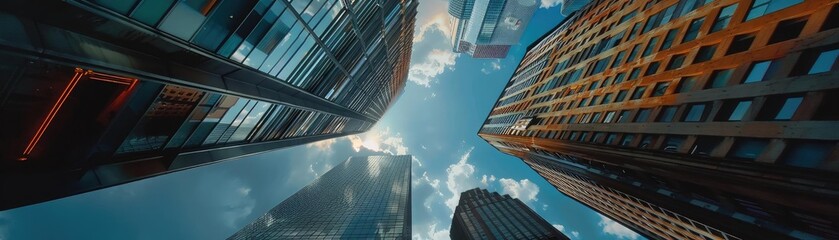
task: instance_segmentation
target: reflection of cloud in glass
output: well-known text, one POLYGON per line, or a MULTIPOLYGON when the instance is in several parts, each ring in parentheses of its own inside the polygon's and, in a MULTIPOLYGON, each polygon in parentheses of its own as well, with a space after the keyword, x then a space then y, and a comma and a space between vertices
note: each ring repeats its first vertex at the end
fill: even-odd
POLYGON ((383 166, 379 158, 377 157, 370 157, 370 159, 367 163, 367 168, 369 176, 375 178, 379 176, 381 172, 383 166))

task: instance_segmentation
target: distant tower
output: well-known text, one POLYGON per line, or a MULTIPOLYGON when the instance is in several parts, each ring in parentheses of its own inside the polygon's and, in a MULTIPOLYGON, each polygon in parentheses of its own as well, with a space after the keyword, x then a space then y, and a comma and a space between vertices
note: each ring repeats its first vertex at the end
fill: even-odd
POLYGON ((455 240, 464 239, 569 239, 521 201, 513 198, 508 195, 501 195, 496 192, 489 192, 484 189, 475 188, 461 193, 459 203, 455 210, 450 232, 450 237, 455 240))
POLYGON ((448 11, 451 16, 452 40, 453 52, 466 53, 475 58, 505 58, 511 46, 519 43, 520 38, 538 6, 537 0, 452 0, 449 4, 448 11))
POLYGON ((229 238, 230 239, 330 239, 336 238, 347 239, 411 239, 411 155, 385 156, 353 157, 332 169, 229 238))

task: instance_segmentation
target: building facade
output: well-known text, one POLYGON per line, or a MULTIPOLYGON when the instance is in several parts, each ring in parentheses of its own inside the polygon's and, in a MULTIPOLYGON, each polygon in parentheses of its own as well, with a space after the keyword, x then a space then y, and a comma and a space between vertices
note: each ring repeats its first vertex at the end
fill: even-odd
POLYGON ((667 0, 656 1, 600 0, 591 3, 567 17, 560 25, 532 44, 480 129, 479 136, 501 151, 518 157, 565 194, 646 236, 659 239, 839 239, 839 178, 835 177, 839 167, 839 132, 830 130, 839 125, 839 87, 835 80, 839 75, 839 11, 837 1, 667 0))
POLYGON ((522 200, 512 198, 508 195, 501 195, 496 192, 490 192, 484 189, 475 188, 461 193, 459 201, 454 213, 450 232, 451 239, 569 239, 521 201, 522 200))
POLYGON ((401 156, 383 156, 353 157, 335 167, 236 233, 228 239, 411 239, 411 164, 412 158, 409 154, 401 156))
POLYGON ((520 38, 538 6, 537 0, 455 0, 449 2, 448 11, 451 17, 450 21, 453 51, 460 53, 466 53, 475 58, 505 58, 511 45, 518 44, 520 38))
POLYGON ((0 138, 0 210, 26 205, 237 157, 367 131, 401 93, 406 81, 410 56, 417 2, 413 1, 275 0, 116 1, 84 0, 58 1, 51 0, 19 1, 0 2, 0 25, 4 30, 0 42, 0 122, 4 122, 0 138))

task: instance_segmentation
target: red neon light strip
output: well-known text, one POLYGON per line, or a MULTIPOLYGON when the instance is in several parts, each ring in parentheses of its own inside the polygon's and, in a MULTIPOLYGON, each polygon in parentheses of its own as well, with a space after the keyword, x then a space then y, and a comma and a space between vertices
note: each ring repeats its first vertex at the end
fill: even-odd
POLYGON ((29 143, 27 147, 23 153, 24 157, 21 157, 20 160, 26 160, 26 159, 42 136, 46 129, 50 124, 59 110, 79 81, 84 74, 79 71, 82 69, 77 69, 76 73, 62 93, 57 101, 53 107, 52 107, 47 116, 38 129, 35 135, 29 143))
POLYGON ((106 74, 94 73, 91 71, 84 71, 80 68, 76 68, 76 72, 74 76, 70 81, 61 94, 56 102, 53 106, 24 151, 23 156, 18 159, 22 161, 27 160, 29 155, 33 150, 46 130, 53 120, 55 116, 71 93, 83 76, 90 74, 94 74, 94 76, 88 77, 92 80, 95 80, 130 86, 124 91, 128 91, 132 90, 138 80, 134 78, 128 78, 106 74), (100 76, 114 78, 118 80, 107 79, 99 77, 100 76))

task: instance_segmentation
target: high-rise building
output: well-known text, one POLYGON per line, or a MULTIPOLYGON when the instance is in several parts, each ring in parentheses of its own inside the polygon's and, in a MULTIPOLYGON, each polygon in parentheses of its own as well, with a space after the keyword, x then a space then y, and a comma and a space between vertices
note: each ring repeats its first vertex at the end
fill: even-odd
POLYGON ((484 189, 475 188, 461 193, 459 201, 453 216, 450 233, 450 237, 455 240, 468 239, 569 239, 521 201, 522 200, 512 198, 508 195, 501 195, 496 192, 490 192, 484 189))
POLYGON ((335 167, 236 233, 228 239, 411 239, 411 164, 412 158, 409 154, 401 156, 383 156, 353 157, 335 167))
POLYGON ((700 0, 657 1, 597 0, 569 16, 553 30, 532 44, 480 129, 478 135, 502 152, 519 157, 563 193, 646 236, 662 239, 835 239, 839 238, 839 177, 839 131, 833 131, 839 124, 839 86, 835 83, 839 74, 839 12, 836 1, 773 0, 759 1, 735 0, 704 1, 700 0))
POLYGON ((561 0, 560 2, 562 14, 567 16, 568 15, 580 9, 590 2, 590 0, 561 0))
POLYGON ((11 0, 0 3, 0 99, 0 144, 0 210, 41 202, 170 172, 280 148, 363 132, 370 128, 400 94, 406 82, 417 3, 413 1, 273 0, 108 1, 104 0, 11 0))
POLYGON ((452 42, 454 52, 470 54, 473 58, 505 58, 511 45, 518 44, 520 38, 538 6, 537 0, 454 0, 449 3, 448 11, 450 15, 452 42))

